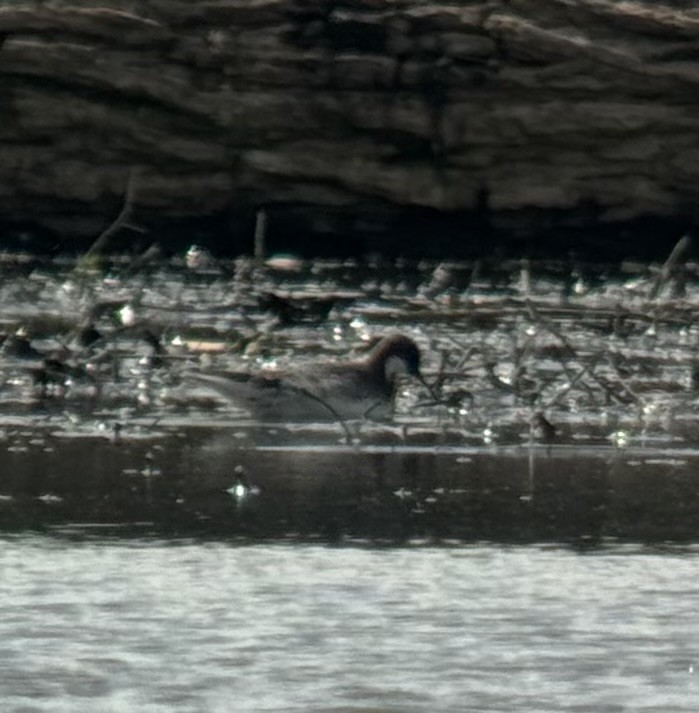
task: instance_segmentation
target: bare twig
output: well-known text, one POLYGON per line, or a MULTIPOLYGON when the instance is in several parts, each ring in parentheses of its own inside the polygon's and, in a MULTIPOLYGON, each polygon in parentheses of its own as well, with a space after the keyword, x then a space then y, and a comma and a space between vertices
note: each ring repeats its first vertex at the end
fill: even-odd
POLYGON ((611 354, 609 352, 606 356, 607 361, 614 371, 618 380, 618 382, 626 393, 638 404, 642 403, 642 400, 630 386, 620 371, 618 363, 613 359, 611 354))
POLYGON ((130 227, 129 220, 131 220, 134 201, 136 169, 132 168, 129 172, 124 201, 121 211, 115 219, 97 238, 91 246, 81 258, 80 263, 84 263, 102 252, 112 236, 124 227, 130 227))
MULTIPOLYGON (((592 373, 592 369, 600 362, 604 354, 598 354, 591 362, 585 365, 574 375, 569 379, 568 383, 547 402, 541 406, 544 410, 549 409, 557 404, 567 393, 571 391, 578 382, 581 381, 582 377, 589 373, 592 377, 596 379, 595 375, 592 373)), ((582 384, 589 393, 592 390, 583 381, 582 384)))
POLYGON ((257 260, 263 260, 266 256, 266 250, 268 217, 267 212, 263 209, 259 209, 256 214, 256 218, 254 234, 254 255, 257 260))
POLYGON ((691 238, 686 234, 677 242, 651 286, 647 296, 648 300, 655 300, 658 295, 667 282, 677 271, 680 264, 686 257, 692 244, 691 238))
MULTIPOLYGON (((553 335, 560 340, 570 355, 580 362, 581 360, 573 346, 565 336, 548 320, 542 318, 532 303, 528 301, 526 301, 527 308, 531 316, 553 335)), ((624 403, 620 397, 604 378, 594 373, 593 367, 597 362, 595 359, 586 369, 584 373, 589 373, 590 377, 604 390, 608 397, 624 403)), ((620 380, 621 385, 624 389, 632 398, 636 403, 640 400, 638 396, 620 380)))

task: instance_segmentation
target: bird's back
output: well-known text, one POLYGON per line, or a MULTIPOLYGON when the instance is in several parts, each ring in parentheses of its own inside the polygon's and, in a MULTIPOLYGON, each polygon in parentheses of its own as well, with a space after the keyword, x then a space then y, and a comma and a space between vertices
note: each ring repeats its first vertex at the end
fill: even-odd
POLYGON ((358 368, 350 366, 322 365, 297 370, 293 372, 274 372, 257 375, 228 373, 224 374, 202 373, 193 374, 192 379, 211 388, 227 401, 248 410, 257 420, 268 422, 307 421, 329 421, 370 417, 375 418, 384 416, 392 404, 384 390, 358 368))

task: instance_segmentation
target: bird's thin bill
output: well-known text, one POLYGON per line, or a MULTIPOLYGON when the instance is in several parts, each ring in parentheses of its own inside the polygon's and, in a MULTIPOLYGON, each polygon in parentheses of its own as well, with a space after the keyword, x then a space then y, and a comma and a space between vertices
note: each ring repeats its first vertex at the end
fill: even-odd
POLYGON ((437 400, 438 396, 431 385, 429 384, 421 374, 418 374, 417 377, 421 384, 426 388, 430 395, 433 399, 437 400))

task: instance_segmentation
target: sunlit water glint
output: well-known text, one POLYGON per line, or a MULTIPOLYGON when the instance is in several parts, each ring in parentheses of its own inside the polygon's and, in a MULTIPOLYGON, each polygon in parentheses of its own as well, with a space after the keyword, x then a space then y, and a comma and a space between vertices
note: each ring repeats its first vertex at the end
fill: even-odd
POLYGON ((413 711, 694 711, 699 700, 695 578, 699 516, 696 346, 699 284, 693 264, 665 274, 641 265, 601 267, 576 263, 369 264, 175 260, 148 265, 116 260, 99 273, 87 273, 68 262, 6 256, 0 263, 0 573, 0 710, 18 712, 322 711, 387 713, 413 711), (361 355, 373 339, 395 331, 407 334, 421 346, 426 387, 408 378, 401 387, 393 420, 262 424, 186 378, 201 369, 251 370, 361 355))
POLYGON ((260 711, 658 711, 694 711, 699 694, 695 578, 697 554, 693 548, 658 551, 627 548, 575 551, 553 547, 474 545, 464 547, 376 549, 301 545, 243 545, 184 541, 77 539, 65 535, 5 538, 0 549, 2 616, 0 623, 0 701, 5 711, 260 711))
POLYGON ((402 541, 411 536, 525 540, 624 537, 632 539, 693 539, 699 530, 699 497, 693 483, 697 452, 696 359, 699 282, 694 264, 676 266, 672 272, 631 264, 604 268, 572 261, 537 264, 526 261, 437 264, 276 261, 266 264, 243 259, 192 264, 183 258, 145 265, 115 260, 96 273, 71 263, 5 256, 0 287, 0 320, 4 334, 0 355, 0 524, 10 528, 74 522, 149 522, 180 532, 192 528, 261 536, 375 537, 402 541), (236 404, 224 403, 188 376, 202 370, 250 371, 361 356, 373 339, 400 331, 421 347, 426 388, 413 378, 402 382, 394 419, 260 424, 236 404))

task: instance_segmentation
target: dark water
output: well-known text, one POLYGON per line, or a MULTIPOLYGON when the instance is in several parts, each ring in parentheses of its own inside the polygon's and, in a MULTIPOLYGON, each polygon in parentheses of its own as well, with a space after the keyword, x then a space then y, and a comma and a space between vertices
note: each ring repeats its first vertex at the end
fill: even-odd
POLYGON ((485 450, 481 447, 445 447, 264 445, 231 449, 229 430, 213 436, 210 430, 178 429, 175 436, 114 444, 105 439, 31 434, 26 446, 16 444, 0 454, 4 485, 0 508, 0 523, 6 529, 41 529, 77 523, 131 525, 144 534, 243 536, 258 539, 352 541, 401 544, 415 539, 433 542, 470 541, 601 543, 613 539, 652 542, 668 540, 693 541, 699 526, 699 489, 696 478, 699 451, 691 449, 596 448, 516 446, 485 450))
POLYGON ((0 264, 0 324, 5 335, 0 354, 0 603, 0 706, 3 711, 685 711, 697 708, 696 565, 699 510, 696 358, 699 284, 694 266, 658 285, 656 269, 642 265, 518 264, 323 264, 262 266, 246 261, 186 266, 183 260, 142 267, 117 261, 101 273, 77 272, 73 264, 6 257, 0 264), (187 371, 202 368, 254 369, 311 358, 356 356, 375 337, 398 330, 414 337, 424 351, 424 373, 435 394, 406 381, 391 423, 260 424, 186 381, 187 371), (88 325, 102 334, 88 345, 88 325))

